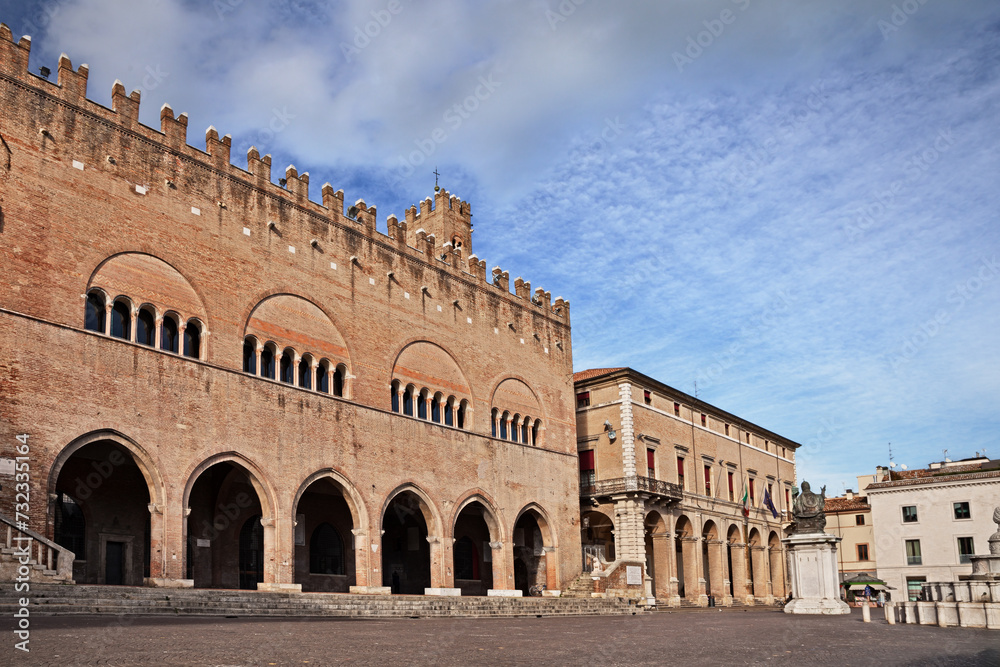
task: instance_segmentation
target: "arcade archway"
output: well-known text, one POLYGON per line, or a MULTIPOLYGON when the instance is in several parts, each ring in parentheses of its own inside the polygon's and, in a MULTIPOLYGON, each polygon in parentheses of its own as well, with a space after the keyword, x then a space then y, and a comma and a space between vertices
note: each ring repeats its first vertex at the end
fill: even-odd
POLYGON ((393 594, 424 594, 426 588, 431 587, 431 546, 428 540, 428 525, 434 521, 428 504, 412 490, 404 490, 393 497, 387 505, 382 518, 382 586, 389 586, 393 594))

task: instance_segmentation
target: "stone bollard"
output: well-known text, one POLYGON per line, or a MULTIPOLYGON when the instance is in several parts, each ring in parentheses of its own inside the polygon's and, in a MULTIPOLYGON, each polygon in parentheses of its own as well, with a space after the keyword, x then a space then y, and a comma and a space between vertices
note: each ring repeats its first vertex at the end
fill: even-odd
POLYGON ((893 625, 896 623, 896 612, 894 603, 890 602, 885 602, 884 607, 885 617, 888 624, 893 625))
POLYGON ((862 604, 862 612, 863 622, 867 623, 871 623, 871 619, 870 608, 866 601, 865 603, 862 604))

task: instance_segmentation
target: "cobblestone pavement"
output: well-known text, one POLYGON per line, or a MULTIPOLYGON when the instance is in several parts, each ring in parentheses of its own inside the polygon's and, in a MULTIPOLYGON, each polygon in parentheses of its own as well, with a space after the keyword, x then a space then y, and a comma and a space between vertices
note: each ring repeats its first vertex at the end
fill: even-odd
POLYGON ((930 665, 964 667, 1000 665, 1000 635, 999 631, 905 625, 888 626, 884 620, 863 624, 858 610, 848 617, 792 617, 777 611, 711 611, 628 616, 513 619, 401 619, 397 620, 126 617, 32 617, 29 655, 15 649, 11 623, 5 621, 0 665, 305 665, 352 664, 405 665, 531 664, 646 665, 679 664, 708 665, 930 665))

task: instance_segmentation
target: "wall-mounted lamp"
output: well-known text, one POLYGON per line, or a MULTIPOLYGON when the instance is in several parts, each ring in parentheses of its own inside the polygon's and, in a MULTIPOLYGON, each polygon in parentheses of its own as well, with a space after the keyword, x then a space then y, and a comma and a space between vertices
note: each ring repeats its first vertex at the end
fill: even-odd
POLYGON ((311 239, 310 244, 313 248, 317 248, 318 250, 319 243, 317 239, 311 239))
POLYGON ((614 442, 617 438, 617 434, 610 421, 606 420, 604 424, 605 432, 606 430, 610 442, 614 442))

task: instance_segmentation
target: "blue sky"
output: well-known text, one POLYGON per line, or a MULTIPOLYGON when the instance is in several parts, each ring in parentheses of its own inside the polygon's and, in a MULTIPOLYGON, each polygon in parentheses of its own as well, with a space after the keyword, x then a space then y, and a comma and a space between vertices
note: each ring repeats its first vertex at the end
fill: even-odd
POLYGON ((198 146, 209 124, 233 136, 233 161, 242 166, 250 144, 274 156, 274 178, 290 163, 311 175, 315 200, 324 181, 378 206, 382 220, 431 194, 435 166, 446 188, 473 203, 476 254, 572 302, 575 368, 629 365, 699 397, 803 444, 798 477, 836 493, 887 460, 890 441, 897 462, 914 466, 986 451, 1000 457, 1000 156, 1000 5, 994 1, 916 0, 723 0, 643 2, 580 0, 435 1, 73 0, 38 2, 0 0, 0 21, 33 38, 32 67, 54 66, 61 51, 90 66, 90 98, 107 105, 115 78, 142 91, 141 120, 157 128, 161 104, 190 115, 189 141, 198 146))

